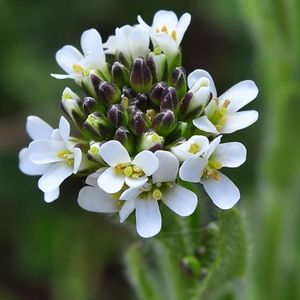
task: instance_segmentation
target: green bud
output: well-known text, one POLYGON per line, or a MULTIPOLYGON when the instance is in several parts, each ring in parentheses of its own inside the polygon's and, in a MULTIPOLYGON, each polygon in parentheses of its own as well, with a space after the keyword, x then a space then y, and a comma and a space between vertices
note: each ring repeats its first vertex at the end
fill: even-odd
POLYGON ((148 55, 147 62, 148 67, 151 71, 153 78, 153 82, 162 81, 162 80, 166 80, 168 75, 167 62, 166 55, 160 51, 155 50, 157 51, 152 52, 148 55))
POLYGON ((90 141, 90 145, 89 149, 87 153, 87 157, 89 160, 103 164, 105 164, 104 163, 100 155, 100 146, 103 144, 99 142, 96 142, 92 141, 91 143, 90 141))
POLYGON ((105 116, 105 115, 99 112, 95 112, 91 114, 90 114, 84 123, 83 126, 84 129, 86 134, 90 136, 102 139, 107 139, 111 138, 113 130, 112 126, 105 116))
POLYGON ((129 71, 127 69, 124 65, 119 62, 115 62, 112 66, 112 80, 120 89, 124 86, 128 84, 129 71))
POLYGON ((183 67, 176 67, 172 74, 171 79, 171 85, 175 88, 178 99, 182 99, 186 93, 187 91, 186 73, 183 67))
POLYGON ((159 135, 166 136, 170 134, 176 127, 176 118, 174 112, 170 110, 166 110, 157 114, 153 119, 152 124, 153 127, 159 135))
POLYGON ((135 136, 136 135, 141 135, 142 133, 147 131, 150 127, 151 126, 151 122, 148 116, 140 110, 138 109, 134 109, 136 110, 132 110, 129 122, 129 128, 135 136))
POLYGON ((191 136, 191 126, 186 122, 179 121, 175 129, 168 137, 168 142, 176 141, 176 140, 184 138, 185 139, 189 139, 191 136))
POLYGON ((120 104, 115 104, 110 106, 107 112, 107 115, 108 119, 115 128, 118 128, 123 125, 126 126, 128 122, 128 117, 127 110, 120 104))
POLYGON ((152 75, 150 70, 146 63, 146 61, 142 58, 137 58, 132 64, 129 81, 130 86, 132 87, 135 92, 139 93, 148 92, 152 84, 152 75))
POLYGON ((135 146, 134 139, 132 135, 128 129, 122 126, 116 130, 114 137, 114 139, 119 141, 127 150, 130 156, 134 154, 135 146))
POLYGON ((168 91, 168 86, 166 82, 161 81, 153 85, 149 93, 149 98, 154 105, 159 106, 166 95, 167 95, 168 91))
POLYGON ((82 105, 82 101, 78 95, 74 93, 69 87, 65 88, 62 95, 61 106, 62 109, 67 116, 80 128, 85 120, 85 116, 84 111, 82 105))
POLYGON ((121 92, 119 88, 114 84, 109 82, 103 81, 99 83, 98 88, 98 95, 100 102, 104 103, 107 107, 108 106, 111 104, 117 103, 120 102, 121 96, 121 92))
POLYGON ((164 142, 164 138, 163 137, 158 135, 154 130, 150 130, 142 134, 138 147, 138 151, 149 150, 153 152, 158 151, 156 150, 161 150, 164 142))
POLYGON ((194 256, 188 256, 184 258, 183 259, 181 265, 182 266, 182 270, 189 276, 193 277, 197 277, 200 275, 201 271, 201 264, 199 260, 194 256))
POLYGON ((165 96, 161 102, 160 106, 160 110, 162 111, 167 110, 169 109, 174 111, 176 107, 178 101, 177 99, 176 92, 175 88, 171 87, 168 88, 168 92, 165 96))

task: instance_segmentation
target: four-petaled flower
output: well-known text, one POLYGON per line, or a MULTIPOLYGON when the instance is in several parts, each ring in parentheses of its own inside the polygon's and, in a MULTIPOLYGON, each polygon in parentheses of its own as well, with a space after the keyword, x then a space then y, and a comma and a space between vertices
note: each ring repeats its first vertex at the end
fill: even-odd
MULTIPOLYGON (((212 87, 211 91, 213 95, 212 99, 206 107, 204 111, 205 115, 193 120, 193 124, 202 131, 214 134, 223 134, 232 133, 238 130, 246 128, 258 120, 258 112, 254 110, 240 112, 239 110, 257 97, 258 89, 254 82, 250 80, 241 81, 232 87, 219 97, 217 96, 211 76, 209 76, 210 86, 212 87)), ((201 78, 203 73, 199 69, 198 77, 201 78)), ((196 75, 193 80, 196 81, 196 75)))
POLYGON ((180 178, 185 181, 197 183, 202 183, 207 193, 210 197, 215 205, 222 209, 230 209, 237 203, 240 198, 240 192, 233 182, 227 177, 219 171, 223 167, 233 168, 238 167, 244 163, 246 159, 246 149, 241 143, 235 142, 224 143, 220 144, 221 136, 219 136, 212 141, 202 157, 198 157, 190 158, 184 161, 180 169, 179 174, 180 178))
POLYGON ((116 193, 120 191, 125 183, 130 187, 136 187, 141 186, 147 182, 149 177, 157 170, 159 163, 158 159, 151 151, 145 150, 137 154, 133 160, 130 157, 125 147, 120 142, 112 140, 105 143, 100 147, 100 154, 102 158, 109 166, 98 178, 98 186, 108 193, 116 193))

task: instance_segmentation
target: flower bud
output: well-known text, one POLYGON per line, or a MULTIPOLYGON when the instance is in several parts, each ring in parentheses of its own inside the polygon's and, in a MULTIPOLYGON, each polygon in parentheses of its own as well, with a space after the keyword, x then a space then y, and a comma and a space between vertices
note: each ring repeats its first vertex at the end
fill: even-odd
POLYGON ((122 125, 126 126, 128 122, 128 117, 126 109, 123 108, 121 104, 113 104, 115 105, 111 105, 107 112, 107 115, 108 119, 115 128, 117 128, 121 126, 122 125))
POLYGON ((129 127, 133 134, 138 135, 142 134, 142 133, 147 131, 150 127, 151 126, 151 122, 148 116, 140 110, 138 109, 132 111, 131 116, 129 122, 129 127))
POLYGON ((166 111, 161 112, 154 117, 152 123, 153 128, 154 128, 159 135, 166 136, 170 134, 176 127, 176 118, 174 112, 170 110, 166 110, 166 111))
POLYGON ((86 115, 87 116, 92 113, 96 111, 97 110, 99 105, 98 104, 98 103, 94 98, 90 97, 84 97, 83 102, 83 108, 86 115))
POLYGON ((160 106, 160 110, 162 111, 167 110, 169 109, 174 111, 176 107, 178 101, 177 100, 176 92, 175 88, 171 87, 168 88, 168 92, 165 96, 161 102, 160 106))
POLYGON ((161 150, 164 142, 164 138, 163 137, 158 135, 154 130, 150 130, 142 134, 138 147, 138 151, 149 150, 153 152, 158 151, 156 150, 161 150))
POLYGON ((148 97, 144 94, 138 94, 135 98, 131 99, 129 103, 131 104, 129 105, 133 105, 144 112, 146 111, 146 110, 149 106, 149 101, 148 97))
POLYGON ((93 98, 97 98, 98 94, 97 88, 99 84, 103 79, 103 78, 99 73, 99 72, 93 70, 89 70, 89 72, 85 74, 83 74, 82 79, 81 85, 83 89, 87 95, 93 97, 93 98))
POLYGON ((147 60, 147 64, 149 68, 151 71, 153 78, 153 82, 161 81, 162 80, 166 80, 168 74, 167 63, 166 55, 163 53, 162 54, 159 48, 155 48, 154 51, 149 54, 147 60))
POLYGON ((191 137, 191 126, 186 122, 179 121, 174 131, 168 136, 168 140, 171 142, 173 141, 177 141, 177 140, 182 138, 187 139, 191 137))
POLYGON ((120 89, 128 83, 129 72, 125 66, 119 62, 115 62, 112 66, 112 80, 120 89))
POLYGON ((88 151, 87 152, 87 157, 89 160, 97 162, 102 164, 104 163, 100 155, 100 146, 103 144, 100 142, 96 142, 92 141, 91 143, 90 141, 90 146, 88 151))
POLYGON ((189 276, 193 277, 197 277, 200 275, 201 271, 201 264, 199 260, 194 256, 188 256, 184 258, 183 259, 181 265, 182 266, 182 270, 189 276))
POLYGON ((80 128, 85 120, 85 116, 84 111, 82 105, 82 101, 77 94, 74 93, 71 89, 67 87, 67 88, 64 89, 62 96, 61 105, 62 109, 67 116, 80 128))
POLYGON ((105 116, 105 115, 99 112, 95 112, 91 114, 90 114, 86 120, 83 125, 84 130, 85 128, 85 133, 93 137, 95 137, 103 139, 107 139, 111 137, 113 129, 112 126, 105 116))
POLYGON ((117 129, 114 136, 114 139, 119 141, 127 150, 129 154, 129 155, 133 155, 134 153, 135 148, 134 139, 132 135, 128 129, 122 126, 117 129))
POLYGON ((111 104, 117 103, 120 102, 121 94, 121 92, 119 88, 114 84, 109 82, 103 81, 99 83, 98 88, 98 95, 100 102, 104 103, 107 106, 111 104))
POLYGON ((161 81, 153 85, 149 93, 149 97, 151 101, 154 105, 159 106, 164 98, 168 92, 168 86, 166 82, 161 81))
POLYGON ((203 110, 204 106, 200 104, 197 106, 195 106, 194 97, 192 93, 188 91, 182 99, 179 104, 178 118, 181 120, 190 120, 195 118, 199 116, 203 110))
POLYGON ((146 61, 142 58, 137 58, 132 64, 129 81, 130 85, 133 89, 135 92, 139 93, 148 92, 152 84, 152 75, 150 70, 146 63, 146 61))
POLYGON ((172 86, 175 88, 178 99, 182 99, 182 97, 186 94, 187 90, 186 75, 186 73, 183 67, 176 67, 172 74, 171 79, 172 86))

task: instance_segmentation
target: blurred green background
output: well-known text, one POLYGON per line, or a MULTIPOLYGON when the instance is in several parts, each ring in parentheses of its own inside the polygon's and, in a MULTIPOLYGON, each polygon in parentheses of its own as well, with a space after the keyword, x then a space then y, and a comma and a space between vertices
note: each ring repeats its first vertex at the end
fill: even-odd
POLYGON ((239 206, 246 220, 249 243, 249 266, 237 299, 300 299, 300 161, 299 157, 300 71, 300 2, 296 0, 274 0, 154 1, 92 0, 80 1, 0 0, 0 34, 1 38, 0 59, 0 283, 0 300, 26 299, 35 300, 136 299, 127 280, 123 259, 124 252, 130 244, 139 238, 107 216, 94 214, 83 211, 77 206, 76 196, 83 183, 79 178, 64 183, 60 200, 50 204, 43 203, 43 194, 37 189, 37 178, 25 176, 18 169, 17 152, 29 142, 25 129, 26 116, 34 113, 55 126, 61 113, 59 106, 62 90, 66 86, 76 89, 74 82, 55 80, 49 76, 49 72, 60 73, 54 57, 57 50, 65 44, 79 45, 80 34, 86 29, 94 27, 100 31, 104 41, 113 32, 115 27, 136 22, 136 15, 141 14, 149 23, 158 9, 170 9, 180 15, 186 11, 192 13, 192 22, 182 43, 184 65, 189 73, 198 67, 208 70, 212 75, 220 93, 239 81, 253 78, 260 90, 259 97, 248 107, 259 110, 260 120, 252 127, 224 138, 243 142, 248 150, 248 161, 239 169, 226 171, 240 188, 242 196, 239 206))

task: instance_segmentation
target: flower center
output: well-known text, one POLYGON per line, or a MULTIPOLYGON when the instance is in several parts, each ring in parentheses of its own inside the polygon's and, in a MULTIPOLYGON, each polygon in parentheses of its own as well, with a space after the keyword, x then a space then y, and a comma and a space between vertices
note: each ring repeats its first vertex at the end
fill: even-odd
POLYGON ((216 97, 212 100, 216 102, 215 109, 210 113, 208 117, 210 121, 214 124, 217 130, 223 129, 222 128, 226 122, 228 117, 227 115, 228 113, 228 107, 230 103, 230 100, 225 100, 223 104, 220 107, 219 105, 219 101, 216 97))
POLYGON ((79 73, 83 73, 84 71, 84 69, 78 64, 73 64, 72 69, 75 71, 73 72, 79 73))
POLYGON ((221 178, 218 172, 216 171, 222 168, 222 166, 220 162, 216 160, 209 160, 209 161, 206 167, 205 168, 202 176, 206 177, 204 178, 208 178, 210 177, 215 180, 217 181, 221 178))
POLYGON ((74 154, 68 150, 61 150, 63 151, 58 151, 56 154, 58 158, 63 158, 67 163, 67 164, 71 166, 74 165, 74 154))
POLYGON ((145 174, 140 168, 136 166, 129 163, 119 163, 115 168, 115 173, 118 175, 125 175, 126 177, 137 178, 144 176, 145 174))
POLYGON ((164 25, 160 28, 156 28, 156 32, 159 33, 165 33, 171 36, 171 37, 175 42, 177 38, 177 34, 175 30, 172 30, 170 34, 169 32, 166 25, 164 25))
POLYGON ((193 142, 190 146, 188 152, 192 153, 193 154, 197 154, 195 153, 199 152, 200 148, 199 145, 193 142))
POLYGON ((149 192, 150 194, 152 199, 158 201, 162 199, 164 192, 174 187, 174 183, 172 182, 166 182, 164 183, 158 183, 152 184, 154 183, 148 183, 145 187, 143 193, 141 193, 139 197, 143 199, 148 199, 149 192))

